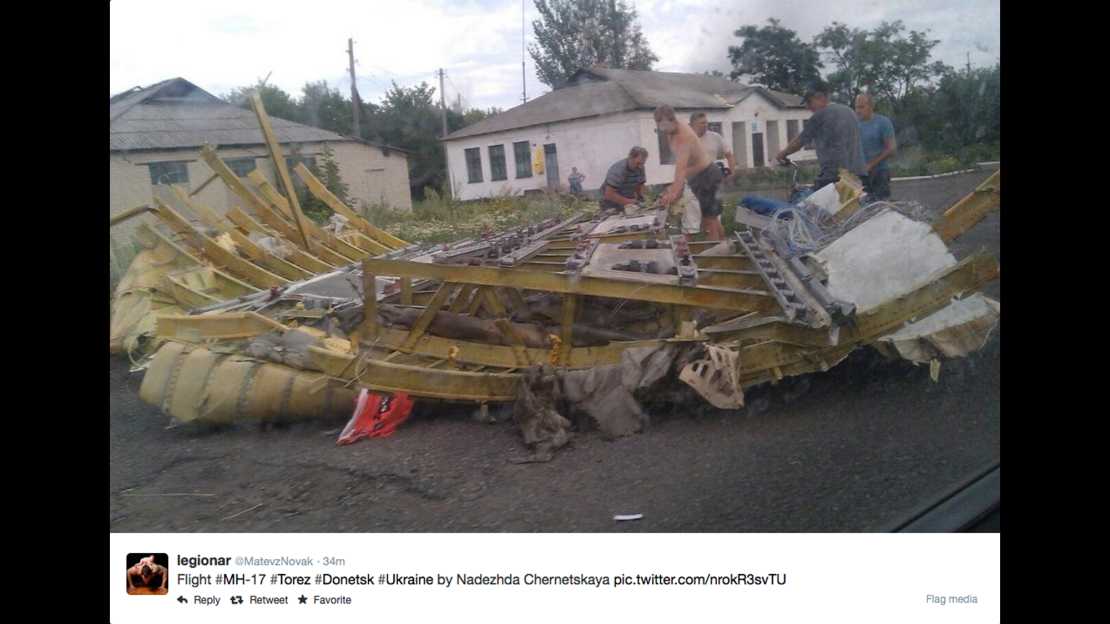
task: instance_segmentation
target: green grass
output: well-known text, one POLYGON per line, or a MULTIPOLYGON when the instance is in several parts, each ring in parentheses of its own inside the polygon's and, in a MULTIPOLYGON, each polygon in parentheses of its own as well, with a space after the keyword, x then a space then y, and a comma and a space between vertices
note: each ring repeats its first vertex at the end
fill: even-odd
POLYGON ((424 200, 415 203, 411 212, 391 210, 387 205, 362 205, 360 211, 370 222, 407 241, 436 243, 453 241, 478 235, 488 230, 498 232, 520 225, 525 225, 552 218, 563 219, 575 214, 593 214, 597 208, 596 201, 581 200, 565 195, 549 195, 528 198, 512 195, 504 195, 471 202, 458 202, 429 190, 424 200))

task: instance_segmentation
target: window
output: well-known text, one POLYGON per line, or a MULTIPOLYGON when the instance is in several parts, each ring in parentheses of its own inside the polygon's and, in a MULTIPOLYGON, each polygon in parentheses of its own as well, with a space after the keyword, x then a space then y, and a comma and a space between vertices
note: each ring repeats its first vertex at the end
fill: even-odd
POLYGON ((722 122, 709 122, 707 125, 707 130, 713 132, 724 135, 722 131, 723 127, 722 122))
POLYGON ((513 143, 515 161, 516 165, 516 179, 532 177, 532 172, 530 150, 530 145, 528 141, 519 142, 513 143))
POLYGON ((236 159, 229 159, 224 161, 233 172, 234 172, 237 177, 246 177, 249 173, 257 168, 254 158, 240 158, 236 159))
MULTIPOLYGON (((295 166, 299 163, 303 163, 307 168, 311 169, 317 166, 316 156, 306 156, 296 154, 292 156, 285 156, 284 159, 291 181, 295 189, 302 190, 305 188, 305 182, 294 172, 295 166)), ((278 169, 275 164, 273 167, 274 179, 279 181, 280 175, 277 170, 278 169)))
POLYGON ((317 166, 316 156, 301 156, 297 157, 291 156, 286 156, 285 159, 286 164, 291 176, 296 177, 293 171, 298 162, 303 164, 310 169, 317 166))
POLYGON ((675 159, 669 148, 666 136, 666 134, 658 131, 657 129, 658 142, 659 146, 660 164, 662 165, 675 163, 675 159))
POLYGON ((494 146, 489 146, 489 153, 491 172, 491 181, 507 180, 507 175, 505 161, 504 145, 496 145, 494 146))
POLYGON ((798 120, 786 120, 787 132, 787 138, 788 142, 792 140, 798 136, 799 132, 799 127, 798 120))
POLYGON ((164 163, 152 163, 148 166, 152 185, 188 184, 189 181, 186 162, 166 162, 164 163))
POLYGON ((469 183, 483 182, 481 165, 480 148, 470 148, 465 150, 465 154, 468 174, 468 179, 469 183))

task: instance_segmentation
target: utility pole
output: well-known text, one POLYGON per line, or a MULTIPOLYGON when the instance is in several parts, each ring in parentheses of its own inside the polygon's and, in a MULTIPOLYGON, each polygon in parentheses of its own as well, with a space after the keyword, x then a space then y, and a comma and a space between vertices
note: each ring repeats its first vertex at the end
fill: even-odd
POLYGON ((522 100, 525 104, 528 101, 526 89, 526 78, 525 55, 525 0, 522 0, 522 100))
POLYGON ((353 122, 353 133, 356 138, 361 138, 360 121, 359 100, 357 90, 353 50, 353 38, 349 38, 348 43, 349 66, 351 82, 351 94, 353 122))
MULTIPOLYGON (((445 74, 441 67, 438 72, 440 87, 441 110, 442 138, 447 136, 447 121, 445 100, 444 81, 445 74)), ((443 140, 444 167, 448 197, 453 197, 453 185, 449 168, 447 143, 443 140)))

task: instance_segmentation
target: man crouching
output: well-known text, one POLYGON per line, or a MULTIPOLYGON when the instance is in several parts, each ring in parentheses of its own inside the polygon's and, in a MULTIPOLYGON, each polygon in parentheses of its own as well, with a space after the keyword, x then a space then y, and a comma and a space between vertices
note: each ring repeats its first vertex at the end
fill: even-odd
POLYGON ((701 229, 705 231, 709 240, 723 240, 724 229, 720 219, 722 208, 721 188, 723 180, 720 170, 707 156, 698 137, 688 124, 675 118, 674 108, 663 104, 655 110, 654 117, 658 131, 666 135, 669 147, 675 159, 675 180, 661 200, 666 206, 677 200, 687 182, 693 195, 697 199, 701 212, 701 229))

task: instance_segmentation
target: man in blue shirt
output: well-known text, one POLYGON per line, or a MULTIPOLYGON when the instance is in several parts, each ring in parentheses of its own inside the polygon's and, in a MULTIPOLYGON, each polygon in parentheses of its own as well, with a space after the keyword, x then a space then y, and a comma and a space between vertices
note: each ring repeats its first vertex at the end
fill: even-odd
POLYGON ((863 92, 856 97, 854 109, 860 125, 860 132, 868 176, 864 181, 873 197, 880 200, 887 200, 891 198, 890 181, 890 160, 896 153, 895 133, 890 119, 874 112, 874 101, 870 94, 863 92))

